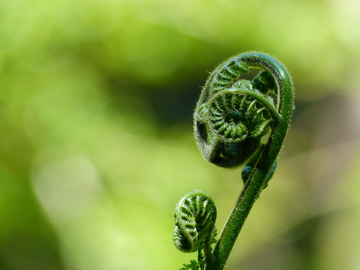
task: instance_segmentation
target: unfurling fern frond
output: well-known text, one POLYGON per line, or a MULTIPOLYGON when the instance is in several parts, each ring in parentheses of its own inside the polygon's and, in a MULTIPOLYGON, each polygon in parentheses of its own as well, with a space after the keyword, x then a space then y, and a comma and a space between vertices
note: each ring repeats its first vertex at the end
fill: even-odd
POLYGON ((193 190, 184 196, 177 205, 174 216, 175 220, 175 228, 173 236, 173 240, 176 247, 183 252, 194 252, 202 248, 206 240, 211 238, 215 226, 215 222, 217 213, 215 204, 211 198, 206 194, 198 190, 193 190))
POLYGON ((202 192, 195 190, 184 196, 178 204, 175 213, 175 230, 173 236, 174 243, 183 252, 199 252, 198 261, 192 261, 184 265, 186 270, 223 270, 238 235, 254 203, 273 175, 277 164, 277 158, 287 133, 294 107, 294 90, 290 76, 284 66, 275 59, 267 55, 259 53, 244 53, 236 56, 219 65, 210 75, 202 91, 194 112, 194 133, 196 142, 204 158, 211 163, 221 167, 230 168, 235 168, 245 164, 242 174, 244 187, 224 227, 213 251, 211 250, 216 214, 215 204, 209 196, 202 192), (240 77, 254 69, 260 71, 251 79, 240 77))

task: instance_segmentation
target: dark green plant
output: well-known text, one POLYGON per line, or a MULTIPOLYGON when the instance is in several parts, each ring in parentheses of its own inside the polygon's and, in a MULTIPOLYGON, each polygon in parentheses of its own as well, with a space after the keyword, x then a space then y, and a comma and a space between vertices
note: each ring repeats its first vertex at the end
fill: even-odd
POLYGON ((177 248, 184 252, 193 252, 198 251, 198 261, 194 260, 180 269, 222 270, 224 267, 239 233, 254 203, 274 173, 277 163, 277 158, 287 133, 294 107, 294 94, 292 82, 289 74, 282 64, 268 55, 257 53, 245 53, 229 59, 216 68, 210 75, 202 91, 194 113, 194 131, 196 140, 200 150, 206 160, 218 166, 228 168, 235 168, 245 164, 242 173, 244 187, 217 241, 215 240, 216 232, 215 226, 216 212, 215 202, 206 194, 197 190, 192 191, 184 196, 177 205, 175 213, 175 228, 173 239, 177 248), (249 73, 250 69, 256 69, 260 71, 252 80, 240 79, 241 74, 249 73), (216 246, 213 251, 211 245, 216 242, 216 246))

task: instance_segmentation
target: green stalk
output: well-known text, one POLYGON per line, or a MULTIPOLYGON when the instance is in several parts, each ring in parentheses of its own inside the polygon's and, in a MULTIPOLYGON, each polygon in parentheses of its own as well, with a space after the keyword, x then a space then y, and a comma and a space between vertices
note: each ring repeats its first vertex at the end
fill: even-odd
POLYGON ((279 110, 282 118, 273 129, 272 134, 257 165, 255 167, 251 175, 249 180, 242 191, 223 229, 213 253, 215 261, 211 268, 205 268, 208 270, 222 270, 226 263, 237 238, 244 223, 253 205, 260 194, 266 179, 282 147, 289 125, 294 105, 293 88, 290 76, 284 67, 277 61, 263 54, 249 54, 241 56, 241 60, 246 63, 264 67, 265 66, 271 71, 278 75, 276 79, 280 93, 280 103, 279 110))

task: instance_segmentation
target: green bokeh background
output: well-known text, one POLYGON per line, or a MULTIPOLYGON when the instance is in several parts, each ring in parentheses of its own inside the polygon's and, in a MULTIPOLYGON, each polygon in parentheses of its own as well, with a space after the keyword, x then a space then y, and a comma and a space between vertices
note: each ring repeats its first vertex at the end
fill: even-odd
POLYGON ((195 188, 210 194, 217 204, 219 214, 217 225, 220 230, 242 187, 239 170, 224 170, 206 163, 199 154, 192 135, 192 113, 202 85, 216 65, 230 56, 249 50, 268 52, 287 65, 296 87, 296 112, 274 177, 255 205, 240 235, 228 262, 227 269, 258 270, 360 270, 360 120, 360 2, 355 0, 272 0, 239 1, 226 0, 2 0, 0 7, 0 270, 163 270, 176 269, 197 255, 178 252, 172 242, 174 206, 182 195, 195 188))

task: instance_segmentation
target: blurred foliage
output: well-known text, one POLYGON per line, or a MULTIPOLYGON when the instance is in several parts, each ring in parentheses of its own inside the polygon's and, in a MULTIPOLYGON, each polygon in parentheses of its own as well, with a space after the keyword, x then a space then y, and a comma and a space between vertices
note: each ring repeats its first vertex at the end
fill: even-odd
POLYGON ((281 269, 356 270, 360 268, 360 234, 359 163, 360 133, 359 114, 360 60, 359 1, 296 1, 172 0, 13 0, 0 2, 0 203, 0 269, 94 270, 177 269, 194 256, 178 253, 171 241, 173 226, 172 214, 175 204, 182 195, 195 187, 212 195, 218 205, 219 213, 218 227, 222 226, 241 189, 240 171, 228 171, 216 168, 203 161, 192 139, 192 113, 198 96, 208 74, 217 64, 232 55, 249 50, 263 51, 274 55, 284 63, 292 74, 297 94, 297 110, 275 176, 255 206, 230 258, 228 269, 261 270, 281 269))

